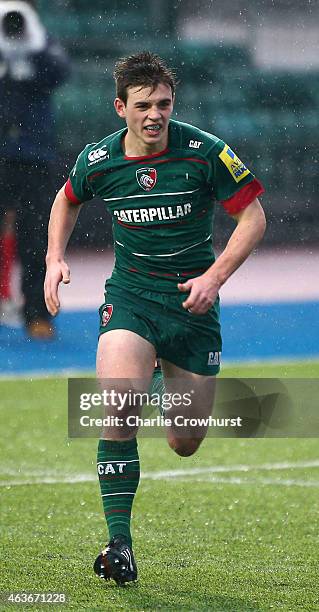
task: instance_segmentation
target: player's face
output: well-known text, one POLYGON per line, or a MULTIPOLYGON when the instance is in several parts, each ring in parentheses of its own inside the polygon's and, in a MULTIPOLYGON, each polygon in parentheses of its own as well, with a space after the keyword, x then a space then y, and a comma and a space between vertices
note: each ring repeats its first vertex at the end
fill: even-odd
POLYGON ((173 98, 171 88, 167 85, 163 84, 159 84, 153 92, 151 88, 132 87, 128 88, 128 95, 126 104, 118 98, 115 101, 115 108, 119 116, 125 119, 128 127, 126 146, 129 142, 131 149, 135 146, 137 150, 149 152, 155 152, 163 150, 167 146, 168 134, 168 124, 173 108, 173 98))

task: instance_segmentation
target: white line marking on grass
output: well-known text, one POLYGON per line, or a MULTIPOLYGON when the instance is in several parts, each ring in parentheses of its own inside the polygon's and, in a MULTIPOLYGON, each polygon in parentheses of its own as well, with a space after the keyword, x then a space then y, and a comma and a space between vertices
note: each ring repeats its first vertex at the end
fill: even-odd
POLYGON ((312 460, 314 461, 296 462, 267 463, 258 465, 249 465, 243 464, 224 466, 213 466, 198 468, 191 468, 187 469, 152 472, 144 473, 144 477, 155 480, 168 478, 172 478, 197 475, 201 474, 218 473, 247 472, 264 470, 269 471, 275 470, 296 469, 315 468, 319 467, 319 460, 312 460))
MULTIPOLYGON (((319 481, 310 480, 280 479, 263 478, 259 479, 251 478, 246 479, 238 477, 223 477, 213 476, 206 478, 195 478, 189 477, 185 478, 185 474, 181 474, 178 478, 179 482, 194 482, 218 484, 247 485, 253 486, 262 484, 263 485, 291 486, 310 487, 319 487, 319 481)), ((50 477, 40 479, 20 481, 0 481, 0 487, 5 487, 10 488, 13 486, 40 485, 45 484, 72 484, 93 482, 97 482, 97 477, 90 475, 56 478, 50 477)), ((156 479, 145 472, 142 476, 143 480, 154 480, 156 479)), ((176 476, 172 477, 171 474, 166 480, 175 480, 176 476)))
MULTIPOLYGON (((141 477, 145 480, 165 480, 189 477, 188 480, 197 481, 194 477, 206 474, 243 472, 246 473, 260 471, 271 471, 296 469, 319 468, 319 460, 311 460, 300 462, 286 462, 268 463, 257 465, 249 465, 243 464, 224 466, 211 466, 207 467, 151 472, 142 472, 141 477)), ((59 474, 55 472, 28 472, 24 480, 16 480, 0 481, 0 487, 31 485, 42 484, 72 484, 97 481, 97 475, 92 473, 74 474, 59 474)), ((299 486, 319 486, 319 481, 312 481, 293 479, 269 479, 265 478, 261 479, 245 480, 241 478, 224 478, 211 476, 210 478, 200 479, 196 479, 199 481, 210 481, 236 484, 249 484, 253 483, 272 484, 282 484, 288 486, 295 484, 299 486)), ((11 469, 6 471, 2 471, 2 475, 7 474, 13 475, 11 469)))
MULTIPOLYGON (((246 479, 238 477, 231 477, 227 478, 219 477, 210 477, 206 479, 202 478, 191 479, 192 482, 203 482, 227 484, 247 485, 251 485, 253 486, 262 484, 263 485, 275 485, 284 486, 319 487, 319 481, 309 480, 281 479, 262 478, 258 479, 252 478, 246 479)), ((186 481, 186 479, 179 479, 179 481, 186 481)))
MULTIPOLYGON (((223 358, 224 367, 222 371, 228 378, 227 369, 232 368, 238 369, 242 366, 244 368, 249 367, 258 368, 276 366, 306 365, 311 366, 316 366, 319 362, 319 354, 313 354, 315 355, 301 356, 296 357, 291 355, 284 356, 277 358, 273 356, 263 358, 259 357, 242 359, 238 360, 223 358)), ((28 370, 27 365, 25 370, 21 372, 2 372, 0 375, 0 382, 12 381, 16 379, 21 380, 61 379, 76 378, 80 377, 85 378, 91 378, 95 379, 95 372, 88 367, 79 367, 75 369, 61 368, 49 368, 45 370, 28 370)), ((249 376, 244 378, 259 378, 253 373, 249 376)), ((301 379, 308 378, 307 376, 302 376, 301 379)), ((278 378, 286 378, 282 376, 278 378)), ((269 376, 264 377, 269 379, 269 376)))
POLYGON ((31 479, 19 480, 6 481, 4 480, 0 481, 0 487, 31 485, 52 484, 71 484, 84 483, 98 481, 98 477, 93 474, 84 474, 66 475, 46 476, 44 473, 43 476, 37 476, 31 479))
POLYGON ((20 372, 5 372, 0 374, 0 382, 14 382, 16 379, 20 381, 25 380, 28 382, 45 379, 57 381, 63 380, 67 381, 70 378, 90 378, 95 379, 95 373, 88 367, 78 368, 74 369, 62 368, 51 368, 44 370, 28 370, 26 366, 26 369, 20 372))

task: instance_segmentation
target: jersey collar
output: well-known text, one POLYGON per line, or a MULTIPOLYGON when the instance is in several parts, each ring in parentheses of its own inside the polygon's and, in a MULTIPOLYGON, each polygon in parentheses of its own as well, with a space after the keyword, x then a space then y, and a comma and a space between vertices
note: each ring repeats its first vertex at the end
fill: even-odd
POLYGON ((152 154, 141 156, 129 156, 125 155, 124 158, 126 160, 134 160, 136 161, 156 158, 161 156, 165 154, 169 151, 169 148, 167 146, 165 149, 159 152, 152 154))

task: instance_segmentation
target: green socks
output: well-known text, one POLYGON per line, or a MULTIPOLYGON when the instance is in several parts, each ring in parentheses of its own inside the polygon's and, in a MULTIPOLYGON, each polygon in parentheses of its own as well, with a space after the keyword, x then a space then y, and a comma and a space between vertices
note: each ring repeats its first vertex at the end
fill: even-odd
POLYGON ((165 385, 161 368, 157 361, 153 374, 152 381, 150 389, 150 396, 155 395, 160 397, 159 412, 161 416, 165 416, 165 411, 162 406, 162 397, 165 392, 165 385))
POLYGON ((122 535, 131 547, 132 543, 130 528, 131 512, 134 497, 139 483, 140 469, 136 438, 126 441, 120 441, 100 440, 98 445, 97 466, 104 512, 108 526, 110 539, 117 535, 122 535))

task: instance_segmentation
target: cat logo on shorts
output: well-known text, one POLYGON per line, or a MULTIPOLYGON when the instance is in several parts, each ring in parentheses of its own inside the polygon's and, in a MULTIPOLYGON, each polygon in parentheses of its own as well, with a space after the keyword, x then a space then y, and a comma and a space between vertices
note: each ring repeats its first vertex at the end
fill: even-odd
POLYGON ((111 318, 113 311, 113 305, 111 304, 106 304, 103 309, 101 313, 101 324, 104 328, 107 325, 111 318))
POLYGON ((157 181, 157 172, 155 168, 141 168, 136 171, 136 178, 138 183, 142 189, 146 191, 150 191, 155 185, 157 181))
POLYGON ((216 366, 220 365, 221 352, 217 351, 213 351, 208 353, 208 360, 207 364, 211 366, 216 366))

